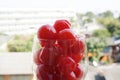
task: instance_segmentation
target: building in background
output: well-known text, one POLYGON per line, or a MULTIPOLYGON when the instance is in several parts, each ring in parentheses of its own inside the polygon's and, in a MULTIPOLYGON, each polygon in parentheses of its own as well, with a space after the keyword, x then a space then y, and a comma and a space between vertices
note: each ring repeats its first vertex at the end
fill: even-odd
POLYGON ((37 29, 43 24, 47 24, 45 23, 52 24, 53 24, 54 21, 58 19, 68 19, 68 21, 70 17, 74 17, 75 15, 76 14, 72 11, 56 11, 42 10, 38 10, 40 9, 36 10, 35 9, 33 10, 29 10, 23 9, 25 10, 21 10, 17 9, 19 10, 0 10, 0 31, 1 33, 5 33, 10 35, 17 34, 25 34, 34 33, 36 29, 37 29))
POLYGON ((33 66, 32 57, 32 53, 19 53, 21 52, 17 53, 13 52, 15 53, 6 53, 0 54, 0 80, 33 80, 33 66))

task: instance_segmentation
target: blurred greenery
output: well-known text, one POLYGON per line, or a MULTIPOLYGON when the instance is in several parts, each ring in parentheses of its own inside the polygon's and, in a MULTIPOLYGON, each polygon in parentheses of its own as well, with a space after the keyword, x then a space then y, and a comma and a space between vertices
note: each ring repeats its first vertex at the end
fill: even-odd
POLYGON ((96 15, 92 12, 86 12, 85 15, 86 16, 90 18, 94 18, 95 16, 96 15))
POLYGON ((78 21, 80 25, 81 26, 85 27, 85 24, 91 23, 95 21, 97 23, 103 25, 103 26, 105 30, 98 30, 94 32, 93 33, 94 36, 103 37, 106 37, 104 36, 108 37, 112 37, 119 36, 120 34, 120 14, 118 17, 114 17, 114 13, 113 13, 110 11, 105 11, 105 12, 97 14, 95 14, 91 12, 87 12, 83 14, 82 13, 78 13, 76 14, 78 19, 78 21), (104 35, 102 36, 102 34, 106 34, 104 35))
POLYGON ((0 36, 6 36, 8 35, 2 32, 0 32, 0 36))
POLYGON ((76 13, 76 15, 78 19, 79 24, 82 26, 83 26, 88 23, 92 23, 93 21, 94 16, 95 17, 94 13, 90 12, 88 12, 84 14, 80 13, 76 13))
POLYGON ((109 32, 112 38, 114 36, 119 36, 120 34, 120 22, 119 17, 117 18, 114 17, 112 12, 108 11, 103 13, 102 12, 101 16, 100 16, 96 19, 98 23, 99 23, 105 26, 105 27, 109 32))
POLYGON ((32 51, 33 39, 34 35, 15 35, 13 40, 9 41, 7 45, 8 51, 11 52, 31 52, 32 51))
POLYGON ((104 30, 96 30, 93 32, 93 36, 96 37, 103 38, 110 37, 110 34, 108 30, 106 29, 102 29, 104 30))
POLYGON ((94 61, 98 61, 100 57, 101 54, 100 54, 106 45, 107 46, 108 46, 107 42, 107 38, 111 38, 120 36, 120 15, 116 17, 115 16, 113 12, 109 11, 106 11, 98 14, 95 14, 91 12, 87 12, 83 14, 79 13, 76 14, 79 19, 79 22, 82 27, 85 27, 86 24, 94 22, 99 25, 99 24, 102 25, 103 28, 95 30, 92 32, 92 35, 87 41, 88 55, 89 53, 92 54, 92 60, 94 61), (94 37, 96 38, 93 38, 94 37))
MULTIPOLYGON (((95 61, 98 62, 101 55, 101 53, 106 45, 107 45, 105 38, 90 38, 87 40, 87 44, 88 56, 90 52, 92 54, 92 58, 94 62, 95 61)), ((89 55, 89 57, 90 57, 90 56, 89 55)))
POLYGON ((114 14, 110 11, 109 10, 102 13, 97 14, 100 16, 98 17, 114 17, 114 14))

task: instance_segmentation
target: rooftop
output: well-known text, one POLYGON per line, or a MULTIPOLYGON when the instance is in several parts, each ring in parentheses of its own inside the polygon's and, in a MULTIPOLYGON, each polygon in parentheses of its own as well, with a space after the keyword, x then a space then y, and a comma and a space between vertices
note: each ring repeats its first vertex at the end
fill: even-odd
POLYGON ((23 74, 32 74, 32 53, 24 53, 18 52, 20 53, 0 53, 0 75, 4 75, 8 74, 12 75, 16 74, 14 75, 18 74, 16 75, 23 74))

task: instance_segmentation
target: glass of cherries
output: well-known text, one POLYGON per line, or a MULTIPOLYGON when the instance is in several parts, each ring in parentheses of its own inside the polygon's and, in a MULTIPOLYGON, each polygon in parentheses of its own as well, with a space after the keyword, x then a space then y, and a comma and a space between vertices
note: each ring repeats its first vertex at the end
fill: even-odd
POLYGON ((76 34, 72 31, 71 27, 71 23, 67 20, 62 19, 60 20, 56 20, 52 26, 48 24, 43 25, 39 28, 37 32, 37 36, 34 38, 33 51, 33 64, 34 76, 35 80, 84 80, 85 74, 86 76, 87 68, 87 58, 85 37, 81 36, 80 34, 76 34))

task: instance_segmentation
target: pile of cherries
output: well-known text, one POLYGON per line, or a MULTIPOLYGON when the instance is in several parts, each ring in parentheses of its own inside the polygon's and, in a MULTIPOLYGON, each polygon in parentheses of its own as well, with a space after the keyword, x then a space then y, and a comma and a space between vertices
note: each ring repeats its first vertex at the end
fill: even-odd
POLYGON ((49 25, 50 24, 43 25, 40 27, 37 33, 37 37, 39 40, 39 44, 41 47, 34 55, 34 62, 37 66, 36 72, 37 80, 81 80, 81 77, 82 79, 84 73, 79 63, 83 58, 85 51, 85 44, 82 38, 80 38, 80 36, 74 34, 71 28, 70 29, 71 25, 70 22, 66 20, 56 20, 53 26, 49 25))

